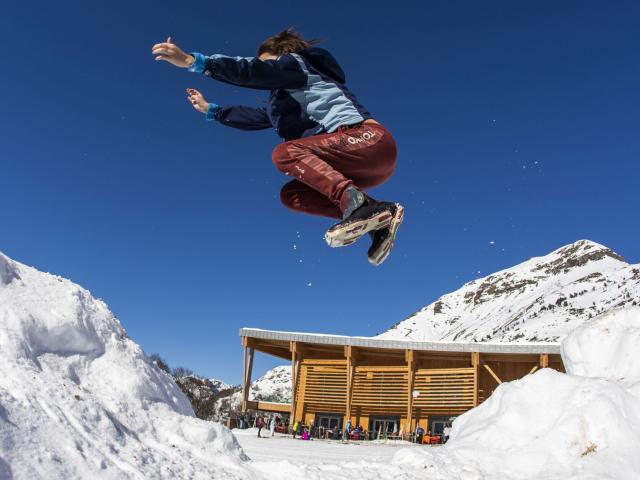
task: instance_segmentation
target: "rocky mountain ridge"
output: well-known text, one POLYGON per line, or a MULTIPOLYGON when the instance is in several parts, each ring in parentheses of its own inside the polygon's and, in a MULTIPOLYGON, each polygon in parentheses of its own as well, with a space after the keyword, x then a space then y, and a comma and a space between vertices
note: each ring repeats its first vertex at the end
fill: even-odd
MULTIPOLYGON (((175 378, 176 383, 189 399, 197 417, 208 420, 223 420, 234 416, 240 412, 242 399, 241 385, 230 385, 215 379, 206 379, 193 374, 186 376, 175 378)), ((252 382, 249 391, 249 399, 280 403, 290 403, 291 375, 291 369, 290 364, 273 368, 257 379, 252 382)))

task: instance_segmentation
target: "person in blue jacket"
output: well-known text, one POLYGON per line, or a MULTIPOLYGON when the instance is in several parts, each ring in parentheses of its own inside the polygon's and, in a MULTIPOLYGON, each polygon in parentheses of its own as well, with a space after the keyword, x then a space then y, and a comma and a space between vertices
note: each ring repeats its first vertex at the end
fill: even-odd
POLYGON ((206 115, 207 120, 215 120, 226 126, 247 130, 274 128, 283 141, 273 150, 272 159, 276 168, 294 179, 282 188, 280 197, 284 205, 293 210, 310 214, 326 216, 340 220, 326 232, 325 239, 331 247, 351 245, 367 232, 373 240, 367 255, 370 263, 377 266, 387 258, 394 244, 397 231, 403 219, 404 209, 399 203, 378 201, 367 194, 366 190, 381 184, 390 178, 395 168, 397 152, 395 142, 390 132, 375 119, 346 85, 345 73, 332 55, 327 50, 313 46, 318 42, 306 40, 291 28, 265 40, 259 47, 257 57, 234 57, 218 54, 206 56, 200 53, 187 53, 170 40, 154 45, 151 50, 157 61, 164 61, 225 83, 270 92, 266 107, 224 106, 206 101, 202 93, 192 88, 187 89, 188 99, 196 110, 206 115))
POLYGON ((350 419, 347 421, 343 431, 343 441, 347 441, 350 439, 351 429, 351 424, 350 419))

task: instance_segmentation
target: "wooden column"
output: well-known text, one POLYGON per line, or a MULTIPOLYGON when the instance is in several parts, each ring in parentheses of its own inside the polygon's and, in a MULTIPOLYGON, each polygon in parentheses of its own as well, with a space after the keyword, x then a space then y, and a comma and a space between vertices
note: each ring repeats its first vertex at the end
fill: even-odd
POLYGON ((544 353, 542 354, 540 354, 540 368, 546 368, 550 365, 549 364, 548 354, 544 353))
POLYGON ((476 406, 478 405, 479 389, 479 378, 480 352, 471 352, 471 364, 474 369, 473 384, 473 405, 476 406))
POLYGON ((413 350, 405 350, 405 360, 407 363, 408 393, 407 394, 407 433, 411 433, 413 406, 413 392, 415 380, 415 354, 413 350))
POLYGON ((298 381, 301 349, 302 345, 295 341, 290 341, 290 350, 292 358, 292 368, 291 375, 292 381, 291 404, 291 424, 297 420, 298 411, 297 410, 297 399, 298 381))
POLYGON ((344 351, 346 359, 347 388, 346 397, 346 412, 344 422, 343 424, 346 425, 347 420, 351 419, 352 409, 352 397, 353 387, 355 368, 355 354, 354 350, 352 346, 345 346, 344 351))
POLYGON ((242 411, 246 413, 248 400, 249 388, 251 383, 252 365, 253 365, 254 349, 252 345, 252 340, 246 337, 242 337, 242 343, 244 352, 243 365, 243 373, 242 396, 242 411))
MULTIPOLYGON (((302 365, 301 360, 299 363, 297 377, 297 384, 298 384, 295 410, 301 419, 303 419, 305 413, 304 409, 306 388, 307 376, 307 371, 302 365)), ((290 412, 294 409, 293 404, 290 409, 290 412)))

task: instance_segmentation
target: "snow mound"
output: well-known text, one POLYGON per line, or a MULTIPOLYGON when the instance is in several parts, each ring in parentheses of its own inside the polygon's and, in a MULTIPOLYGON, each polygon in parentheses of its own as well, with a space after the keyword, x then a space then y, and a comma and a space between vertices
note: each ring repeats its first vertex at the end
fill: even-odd
POLYGON ((459 417, 454 423, 449 443, 440 450, 410 450, 399 452, 394 458, 394 464, 426 468, 431 478, 454 478, 477 479, 491 478, 512 479, 636 479, 640 477, 640 400, 632 391, 637 384, 640 362, 634 357, 640 334, 640 308, 628 308, 607 313, 589 322, 568 336, 563 343, 563 357, 569 373, 564 374, 547 368, 517 381, 502 384, 483 404, 459 417))
POLYGON ((243 462, 246 457, 233 435, 220 425, 195 419, 189 401, 170 377, 148 360, 141 348, 130 339, 104 302, 93 298, 89 292, 63 278, 41 272, 11 260, 0 253, 0 479, 71 478, 247 478, 243 462))
POLYGON ((575 375, 606 378, 620 384, 640 397, 640 360, 638 356, 638 349, 640 345, 640 306, 605 313, 572 332, 562 344, 562 353, 565 366, 568 372, 575 375))

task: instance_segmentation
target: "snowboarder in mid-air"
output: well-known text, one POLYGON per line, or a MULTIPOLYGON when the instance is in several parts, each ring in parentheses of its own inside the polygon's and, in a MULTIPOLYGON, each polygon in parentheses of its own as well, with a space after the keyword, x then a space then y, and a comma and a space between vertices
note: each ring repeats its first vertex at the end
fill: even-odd
POLYGON ((200 92, 192 88, 187 89, 188 99, 196 110, 205 114, 208 120, 216 120, 224 125, 245 130, 276 129, 283 142, 274 149, 272 159, 277 169, 294 178, 281 189, 282 203, 292 210, 339 219, 324 235, 331 248, 350 245, 367 233, 373 238, 368 253, 369 263, 378 266, 387 258, 393 246, 397 231, 403 219, 403 208, 399 203, 376 201, 364 191, 383 183, 392 175, 396 162, 396 144, 390 132, 376 121, 345 85, 345 74, 333 56, 327 50, 313 46, 318 42, 305 40, 298 32, 288 29, 265 40, 259 47, 257 57, 233 57, 217 54, 206 56, 200 53, 186 53, 168 38, 166 42, 156 44, 151 48, 155 58, 226 83, 249 88, 271 91, 267 108, 256 108, 244 106, 222 106, 206 101, 200 92))

